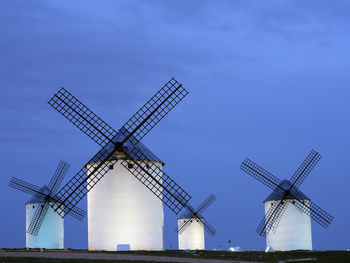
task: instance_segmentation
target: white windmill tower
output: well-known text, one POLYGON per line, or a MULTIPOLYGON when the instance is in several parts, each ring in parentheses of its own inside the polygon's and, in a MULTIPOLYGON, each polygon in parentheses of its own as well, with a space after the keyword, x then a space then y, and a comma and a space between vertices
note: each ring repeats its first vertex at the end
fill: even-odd
POLYGON ((178 218, 178 226, 176 230, 178 233, 178 245, 180 250, 205 250, 205 243, 204 228, 211 236, 215 235, 216 231, 209 223, 201 214, 204 210, 208 208, 217 198, 212 194, 207 198, 195 209, 189 205, 186 207, 186 211, 178 218))
MULTIPOLYGON (((164 218, 162 201, 150 191, 119 162, 110 165, 109 171, 104 176, 104 178, 87 194, 88 206, 88 250, 108 250, 112 251, 128 249, 133 250, 164 250, 163 238, 164 218)), ((150 166, 157 166, 161 172, 164 163, 145 146, 140 141, 136 146, 139 151, 143 153, 143 161, 150 166)), ((133 147, 130 143, 125 143, 123 152, 118 152, 109 160, 126 159, 125 152, 130 153, 133 147)), ((101 160, 96 159, 93 163, 89 163, 88 166, 97 166, 101 160)), ((162 180, 158 173, 150 173, 158 180, 162 180)), ((129 169, 139 169, 136 167, 129 167, 129 169)))
POLYGON ((183 99, 189 93, 173 77, 138 111, 117 132, 89 109, 69 92, 63 88, 49 101, 50 105, 102 147, 102 148, 56 195, 63 203, 54 209, 63 217, 72 211, 71 210, 84 196, 88 194, 88 223, 89 249, 117 250, 121 249, 140 250, 163 250, 163 223, 164 219, 162 202, 177 214, 185 207, 191 197, 162 170, 163 162, 139 141, 159 122, 159 121, 183 99))
MULTIPOLYGON (((37 248, 62 249, 64 245, 64 222, 62 217, 55 213, 52 207, 60 203, 61 201, 55 197, 55 194, 69 168, 69 164, 61 161, 58 166, 48 186, 39 187, 14 177, 10 181, 9 186, 16 189, 32 195, 33 196, 26 204, 26 248, 37 248)), ((80 220, 84 217, 85 212, 77 207, 72 211, 71 215, 80 220)))
POLYGON ((178 236, 178 244, 179 250, 205 250, 205 244, 204 227, 200 220, 205 218, 191 218, 191 214, 189 212, 188 214, 183 216, 178 219, 178 227, 180 228, 182 224, 186 224, 186 222, 191 222, 191 223, 184 232, 180 234, 179 232, 178 236))
MULTIPOLYGON (((274 191, 264 200, 265 212, 265 218, 269 218, 272 210, 273 212, 276 208, 277 213, 273 216, 275 221, 270 230, 266 234, 266 246, 276 251, 292 250, 296 250, 300 249, 305 250, 312 250, 311 220, 309 214, 299 210, 295 204, 297 201, 291 196, 285 196, 284 192, 279 188, 274 191), (278 205, 282 206, 281 208, 277 208, 278 205)), ((298 195, 298 200, 301 200, 304 204, 309 205, 310 199, 301 192, 299 190, 298 195)), ((288 180, 283 180, 280 186, 284 189, 289 189, 291 185, 288 180)))
POLYGON ((312 150, 305 160, 290 179, 282 181, 247 158, 242 164, 240 168, 247 173, 273 190, 273 192, 264 200, 265 210, 265 215, 257 229, 257 233, 262 236, 266 237, 267 248, 275 251, 296 250, 312 250, 311 223, 311 218, 326 229, 334 218, 315 204, 304 194, 298 190, 298 188, 318 162, 321 156, 318 152, 312 150))
MULTIPOLYGON (((40 229, 35 236, 29 231, 26 232, 26 248, 35 248, 58 249, 64 249, 64 221, 49 205, 45 203, 45 196, 38 197, 34 195, 26 204, 26 229, 28 230, 32 229, 31 222, 36 222, 38 217, 39 216, 45 214, 41 223, 40 229)), ((46 185, 39 190, 44 193, 48 193, 49 189, 46 185)))

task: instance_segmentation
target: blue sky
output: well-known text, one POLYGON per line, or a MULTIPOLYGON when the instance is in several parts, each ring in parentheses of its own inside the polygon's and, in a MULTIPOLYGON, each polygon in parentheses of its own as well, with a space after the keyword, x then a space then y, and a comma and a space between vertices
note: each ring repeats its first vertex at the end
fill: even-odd
MULTIPOLYGON (((0 247, 25 247, 25 203, 29 196, 9 188, 8 183, 12 175, 39 185, 47 183, 60 159, 72 164, 66 180, 99 150, 97 145, 52 109, 46 102, 63 85, 116 130, 169 79, 174 76, 191 93, 144 138, 143 142, 166 163, 165 171, 193 196, 193 206, 197 205, 212 192, 218 199, 204 214, 219 233, 206 239, 207 248, 228 247, 227 240, 232 240, 232 245, 248 250, 264 249, 265 241, 254 232, 264 213, 262 202, 270 192, 266 187, 238 169, 241 163, 247 156, 280 178, 289 178, 312 149, 320 151, 322 159, 300 188, 306 194, 318 205, 336 217, 326 231, 314 222, 312 228, 314 249, 350 249, 349 175, 350 137, 349 111, 350 25, 348 17, 350 4, 346 1, 148 1, 33 1, 2 0, 0 4, 0 110, 2 119, 0 129, 0 156, 3 163, 0 187, 0 197, 3 203, 0 230, 0 247)), ((81 223, 67 217, 65 224, 65 247, 87 248, 87 221, 81 223)), ((165 207, 165 248, 177 247, 176 216, 165 207)), ((86 208, 85 198, 79 206, 86 208)))

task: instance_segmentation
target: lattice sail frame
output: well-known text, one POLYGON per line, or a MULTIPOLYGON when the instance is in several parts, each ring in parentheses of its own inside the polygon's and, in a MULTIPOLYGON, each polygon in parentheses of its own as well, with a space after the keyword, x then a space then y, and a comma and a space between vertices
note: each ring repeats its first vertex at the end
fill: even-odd
POLYGON ((50 206, 48 202, 44 202, 44 204, 39 205, 36 210, 28 227, 27 232, 28 233, 32 235, 37 236, 38 233, 45 218, 48 211, 48 209, 50 206))
POLYGON ((187 192, 183 189, 163 171, 156 165, 152 162, 145 161, 146 158, 142 152, 135 147, 134 147, 130 154, 126 153, 127 158, 121 161, 121 164, 142 183, 166 205, 177 215, 182 209, 187 204, 191 197, 187 192), (135 165, 131 168, 130 164, 135 165), (131 158, 132 155, 135 158, 131 158), (135 166, 138 168, 137 170, 135 166))
MULTIPOLYGON (((54 196, 57 190, 68 170, 70 165, 61 160, 53 176, 50 181, 47 189, 46 190, 17 178, 13 177, 10 181, 9 185, 10 187, 32 195, 38 198, 44 198, 44 203, 37 207, 32 219, 27 229, 27 233, 36 236, 38 233, 44 220, 48 210, 50 202, 51 204, 62 202, 54 196)), ((72 211, 71 215, 77 219, 81 220, 85 217, 86 212, 77 207, 72 211)))
POLYGON ((268 211, 259 225, 256 231, 259 235, 266 236, 270 230, 275 231, 288 204, 291 203, 296 206, 299 210, 312 218, 316 222, 326 229, 334 218, 331 215, 309 200, 305 200, 299 190, 297 189, 302 183, 321 158, 321 155, 313 149, 294 174, 289 181, 292 183, 289 189, 285 189, 280 186, 282 181, 264 169, 247 158, 242 162, 241 169, 245 172, 275 191, 279 189, 287 193, 280 202, 276 202, 268 211), (289 198, 293 198, 293 202, 289 202, 289 198))
POLYGON ((306 158, 301 165, 296 171, 289 181, 291 182, 291 188, 293 187, 298 188, 303 182, 309 174, 311 171, 316 165, 322 156, 317 152, 313 149, 306 158))
POLYGON ((38 198, 41 198, 46 196, 46 194, 42 192, 40 187, 37 186, 22 180, 15 177, 12 177, 11 181, 10 179, 9 187, 13 188, 31 195, 38 198))
POLYGON ((263 168, 252 161, 250 159, 246 158, 242 163, 240 167, 240 169, 250 175, 257 180, 261 182, 271 189, 274 190, 280 185, 282 181, 278 178, 263 168))
MULTIPOLYGON (((191 213, 191 217, 189 219, 182 221, 180 225, 175 229, 178 234, 181 235, 189 226, 193 221, 193 220, 197 220, 205 229, 209 235, 213 236, 217 233, 215 229, 207 220, 206 221, 202 215, 202 212, 208 208, 216 199, 216 197, 212 194, 204 200, 200 205, 198 205, 196 209, 189 205, 186 206, 186 210, 191 213)), ((186 217, 187 212, 186 211, 177 219, 181 219, 186 217)))
POLYGON ((266 214, 263 218, 258 227, 256 231, 259 235, 266 237, 268 233, 270 230, 274 231, 276 230, 282 216, 287 207, 287 200, 283 201, 280 200, 273 203, 266 214))
POLYGON ((137 149, 137 143, 169 112, 189 93, 173 78, 172 78, 140 109, 123 125, 121 129, 117 132, 70 93, 63 88, 48 102, 51 106, 102 147, 100 151, 59 191, 57 195, 62 201, 62 205, 57 205, 53 208, 63 217, 71 211, 76 205, 108 171, 110 166, 113 166, 116 161, 111 159, 115 153, 118 147, 118 151, 124 151, 122 144, 129 143, 133 145, 131 152, 124 152, 128 160, 122 160, 122 165, 126 168, 166 205, 176 214, 187 204, 191 196, 186 192, 168 176, 154 164, 150 162, 143 161, 144 155, 137 149), (129 165, 131 161, 139 169, 132 169, 129 165), (98 165, 88 165, 94 162, 99 159, 98 165), (115 139, 122 136, 122 140, 115 139), (149 171, 155 173, 154 177, 149 171), (161 177, 162 180, 156 179, 161 177))

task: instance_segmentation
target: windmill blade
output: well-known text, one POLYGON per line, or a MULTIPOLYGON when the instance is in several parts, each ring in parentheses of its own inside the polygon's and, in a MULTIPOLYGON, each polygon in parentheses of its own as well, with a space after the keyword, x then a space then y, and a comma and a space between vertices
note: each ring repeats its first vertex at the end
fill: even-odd
POLYGON ((110 169, 110 166, 113 166, 116 162, 116 160, 109 160, 114 154, 114 147, 111 147, 111 142, 103 148, 93 157, 88 161, 87 165, 80 170, 78 172, 71 180, 67 182, 65 186, 59 190, 54 197, 61 201, 60 203, 56 203, 50 204, 57 213, 63 218, 72 211, 72 210, 78 203, 93 187, 110 169), (96 160, 103 160, 98 163, 96 163, 96 160), (96 165, 88 165, 94 163, 96 165))
POLYGON ((86 214, 86 211, 83 210, 76 206, 74 206, 71 210, 69 214, 70 215, 75 218, 79 220, 80 221, 82 221, 86 214))
POLYGON ((217 232, 213 226, 211 226, 211 224, 206 220, 200 218, 200 220, 204 226, 205 229, 210 236, 214 236, 216 233, 217 232))
POLYGON ((191 222, 192 217, 188 219, 186 219, 182 222, 181 223, 175 230, 180 236, 187 228, 192 222, 192 220, 191 222))
POLYGON ((12 177, 11 181, 10 179, 9 187, 16 189, 31 195, 40 198, 47 195, 45 194, 47 193, 42 192, 40 187, 34 185, 30 183, 24 181, 15 177, 12 177))
MULTIPOLYGON (((80 221, 82 221, 86 214, 86 211, 83 210, 76 206, 75 206, 70 210, 69 215, 80 221)), ((53 197, 49 198, 50 202, 50 206, 54 208, 54 209, 58 207, 61 203, 63 207, 64 205, 64 204, 57 196, 53 197)))
MULTIPOLYGON (((173 78, 163 86, 149 101, 130 118, 120 130, 119 133, 125 131, 123 144, 127 141, 132 139, 132 143, 136 144, 169 112, 189 93, 173 78)), ((65 89, 61 87, 61 90, 50 99, 48 103, 56 110, 101 146, 104 147, 107 143, 112 142, 118 133, 110 126, 95 114, 87 107, 65 89)))
POLYGON ((320 160, 321 156, 317 151, 312 150, 307 157, 296 171, 289 181, 291 182, 291 186, 290 189, 292 189, 292 187, 298 188, 306 178, 314 167, 315 167, 319 160, 320 160))
POLYGON ((44 220, 47 213, 49 207, 49 203, 47 202, 43 203, 45 204, 39 205, 39 206, 36 210, 32 219, 27 230, 27 233, 32 235, 37 236, 38 233, 44 220))
POLYGON ((119 131, 126 131, 124 140, 120 143, 123 144, 127 141, 130 141, 134 146, 168 113, 188 94, 188 91, 183 88, 182 84, 178 83, 173 77, 140 109, 125 123, 119 131))
POLYGON ((69 164, 61 160, 52 178, 51 179, 48 187, 50 191, 50 194, 55 194, 58 189, 58 188, 61 184, 70 166, 69 164))
POLYGON ((82 103, 69 92, 62 87, 48 102, 53 108, 61 114, 82 131, 98 144, 103 147, 113 139, 117 134, 117 132, 82 103))
MULTIPOLYGON (((280 222, 287 207, 290 202, 288 199, 283 200, 284 204, 282 204, 282 208, 278 210, 278 213, 276 213, 276 217, 275 215, 274 221, 270 229, 273 233, 275 233, 280 222)), ((266 232, 266 236, 267 234, 269 232, 266 232)))
POLYGON ((296 198, 295 197, 296 201, 294 204, 299 210, 312 218, 316 223, 320 224, 323 228, 327 228, 333 219, 334 217, 309 200, 304 200, 296 198))
POLYGON ((76 206, 75 206, 70 210, 69 215, 79 220, 80 221, 82 221, 86 214, 86 211, 83 210, 76 206))
POLYGON ((208 198, 203 201, 197 208, 197 213, 201 213, 209 207, 216 199, 215 195, 211 194, 208 198))
POLYGON ((264 217, 260 223, 256 231, 260 236, 266 237, 270 230, 275 230, 277 227, 287 206, 287 202, 282 200, 273 203, 264 217))
POLYGON ((145 155, 135 146, 131 151, 124 151, 126 158, 121 161, 121 164, 142 183, 156 196, 176 214, 178 214, 182 209, 187 204, 191 197, 191 196, 163 171, 159 168, 152 162, 146 161, 147 159, 145 155))
POLYGON ((263 168, 258 165, 250 160, 250 159, 246 158, 242 163, 240 167, 240 169, 250 175, 254 178, 261 182, 273 190, 277 188, 284 190, 284 189, 280 187, 281 180, 270 173, 263 168))

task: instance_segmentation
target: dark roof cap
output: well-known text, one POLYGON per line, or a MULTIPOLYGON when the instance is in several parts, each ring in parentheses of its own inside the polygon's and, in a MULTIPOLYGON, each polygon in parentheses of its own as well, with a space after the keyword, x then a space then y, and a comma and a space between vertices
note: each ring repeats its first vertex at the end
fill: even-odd
MULTIPOLYGON (((26 203, 26 204, 35 203, 44 203, 45 201, 45 196, 32 196, 26 203)), ((50 191, 48 187, 45 184, 40 190, 41 192, 46 194, 48 195, 50 191)))
MULTIPOLYGON (((284 191, 278 187, 274 188, 276 189, 262 202, 275 201, 282 200, 284 197, 285 191, 284 191)), ((304 200, 310 200, 310 198, 306 196, 306 195, 296 188, 294 187, 292 187, 290 191, 291 194, 299 199, 304 200)), ((286 190, 290 188, 291 186, 291 184, 288 179, 287 181, 286 179, 282 181, 279 186, 282 188, 286 190)), ((285 198, 288 199, 294 199, 290 196, 285 198)))
MULTIPOLYGON (((193 213, 192 211, 196 211, 192 206, 188 205, 189 208, 186 208, 186 211, 177 219, 187 219, 192 217, 193 213)), ((204 219, 205 218, 201 215, 197 215, 198 218, 204 219)))
MULTIPOLYGON (((140 158, 133 153, 133 149, 136 147, 138 151, 142 152, 143 156, 142 160, 146 160, 150 161, 159 162, 164 166, 165 165, 163 161, 159 158, 150 150, 146 147, 143 143, 139 142, 134 147, 134 144, 130 142, 136 140, 135 136, 131 136, 125 144, 124 142, 123 148, 133 159, 137 160, 141 160, 141 158, 140 158)), ((126 129, 122 128, 114 138, 113 141, 116 142, 121 142, 129 133, 126 129)), ((99 157, 92 160, 91 163, 99 162, 103 161, 105 155, 101 154, 99 157)), ((109 152, 115 147, 113 143, 110 143, 106 148, 106 152, 109 152)), ((110 160, 116 160, 116 156, 112 155, 109 159, 110 160)))

